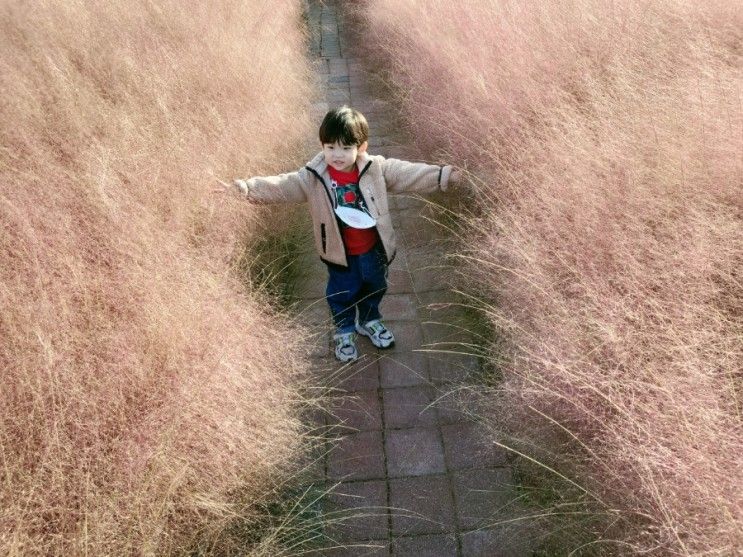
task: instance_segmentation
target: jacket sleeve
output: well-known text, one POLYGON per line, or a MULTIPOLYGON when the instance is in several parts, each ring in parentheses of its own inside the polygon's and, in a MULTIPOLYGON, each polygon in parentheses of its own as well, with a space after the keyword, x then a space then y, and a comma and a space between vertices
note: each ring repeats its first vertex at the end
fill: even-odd
POLYGON ((241 191, 247 197, 250 202, 261 204, 298 203, 308 201, 303 186, 306 171, 303 169, 297 172, 281 174, 276 176, 260 177, 255 177, 245 181, 247 188, 241 191))
POLYGON ((391 158, 382 161, 383 173, 388 189, 391 193, 413 192, 422 193, 432 193, 438 190, 447 191, 452 168, 450 165, 442 166, 409 162, 391 158))

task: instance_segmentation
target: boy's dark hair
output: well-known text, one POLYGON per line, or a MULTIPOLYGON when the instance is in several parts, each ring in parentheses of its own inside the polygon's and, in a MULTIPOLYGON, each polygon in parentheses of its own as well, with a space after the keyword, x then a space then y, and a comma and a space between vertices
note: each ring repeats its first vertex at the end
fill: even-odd
POLYGON ((368 124, 366 118, 359 112, 345 105, 344 106, 331 110, 326 114, 321 124, 319 131, 319 137, 322 144, 339 142, 344 145, 352 145, 359 146, 368 140, 369 130, 368 124))

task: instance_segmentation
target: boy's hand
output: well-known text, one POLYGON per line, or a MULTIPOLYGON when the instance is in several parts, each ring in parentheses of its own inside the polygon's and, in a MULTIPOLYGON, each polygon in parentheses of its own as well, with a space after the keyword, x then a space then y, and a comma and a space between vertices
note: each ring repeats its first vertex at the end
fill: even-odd
POLYGON ((239 179, 234 180, 232 184, 223 181, 217 178, 214 179, 219 183, 219 187, 215 187, 212 191, 215 193, 243 194, 242 195, 248 194, 247 193, 248 188, 245 180, 239 179))
POLYGON ((235 179, 233 182, 233 189, 237 189, 241 195, 246 196, 248 195, 248 186, 246 181, 241 179, 235 179))
POLYGON ((462 178, 462 174, 460 170, 455 168, 451 171, 449 178, 449 182, 452 183, 456 183, 460 182, 462 178))

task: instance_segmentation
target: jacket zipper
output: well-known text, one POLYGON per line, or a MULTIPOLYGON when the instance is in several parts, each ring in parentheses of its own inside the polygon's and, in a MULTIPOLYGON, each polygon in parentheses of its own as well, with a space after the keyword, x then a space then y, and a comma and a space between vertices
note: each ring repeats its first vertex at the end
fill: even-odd
MULTIPOLYGON (((362 176, 366 173, 373 161, 368 161, 364 168, 362 170, 359 175, 359 190, 361 191, 363 197, 363 191, 360 184, 362 176)), ((377 215, 381 214, 380 213, 373 195, 371 188, 367 188, 366 193, 370 198, 375 209, 376 209, 377 215)), ((367 204, 369 204, 368 201, 367 199, 367 204)))
POLYGON ((315 175, 318 180, 322 183, 324 190, 329 200, 331 209, 334 208, 334 203, 331 195, 329 191, 326 183, 320 174, 315 170, 309 166, 305 166, 306 169, 315 175))
MULTIPOLYGON (((325 182, 321 175, 311 167, 305 166, 306 169, 315 175, 317 179, 321 182, 324 190, 329 200, 331 209, 334 207, 333 200, 325 182)), ((322 249, 324 254, 327 253, 327 238, 326 223, 320 223, 321 241, 322 249)), ((341 239, 343 243, 342 234, 341 239)), ((345 243, 344 245, 344 251, 345 249, 345 243)))
MULTIPOLYGON (((371 192, 371 188, 368 188, 367 191, 372 202, 377 210, 377 213, 380 214, 379 209, 376 204, 375 198, 371 192)), ((372 161, 369 161, 360 173, 359 178, 360 183, 361 178, 371 165, 372 161)), ((396 251, 387 262, 388 267, 392 263, 396 256, 396 251)))
POLYGON ((372 163, 372 161, 368 161, 367 163, 360 173, 359 177, 359 181, 361 178, 368 169, 372 163))
POLYGON ((367 188, 366 192, 369 197, 371 200, 371 204, 374 208, 375 209, 378 216, 381 214, 379 209, 377 205, 371 188, 367 188))
MULTIPOLYGON (((322 176, 313 168, 306 164, 305 168, 317 177, 317 179, 321 182, 330 204, 331 209, 336 208, 326 183, 322 176)), ((325 223, 320 223, 321 239, 323 253, 326 253, 327 235, 325 223)), ((359 175, 359 183, 361 178, 371 165, 373 161, 368 161, 364 168, 362 170, 359 175)), ((341 233, 341 240, 344 246, 344 252, 346 248, 345 242, 341 233)), ((376 204, 372 195, 372 201, 376 204)), ((360 185, 359 187, 361 191, 360 185)))

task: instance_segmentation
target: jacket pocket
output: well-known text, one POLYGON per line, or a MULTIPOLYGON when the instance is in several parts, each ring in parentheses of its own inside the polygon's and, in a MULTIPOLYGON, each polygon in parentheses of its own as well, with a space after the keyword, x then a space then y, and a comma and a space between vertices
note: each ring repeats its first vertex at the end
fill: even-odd
POLYGON ((326 253, 327 236, 326 231, 326 227, 325 223, 321 223, 320 225, 322 249, 323 253, 326 253))

